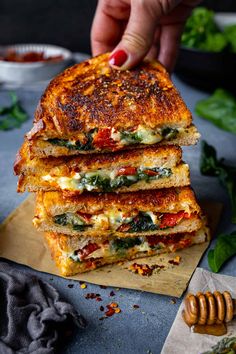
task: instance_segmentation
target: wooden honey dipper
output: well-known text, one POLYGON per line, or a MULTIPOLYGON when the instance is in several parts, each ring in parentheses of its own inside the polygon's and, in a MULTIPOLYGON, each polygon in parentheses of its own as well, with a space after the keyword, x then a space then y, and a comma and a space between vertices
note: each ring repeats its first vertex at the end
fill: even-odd
POLYGON ((227 290, 222 293, 216 291, 212 293, 208 291, 204 295, 201 291, 194 295, 190 293, 185 297, 185 308, 182 313, 183 318, 188 326, 199 325, 216 325, 230 322, 236 314, 236 299, 233 299, 231 295, 227 290))

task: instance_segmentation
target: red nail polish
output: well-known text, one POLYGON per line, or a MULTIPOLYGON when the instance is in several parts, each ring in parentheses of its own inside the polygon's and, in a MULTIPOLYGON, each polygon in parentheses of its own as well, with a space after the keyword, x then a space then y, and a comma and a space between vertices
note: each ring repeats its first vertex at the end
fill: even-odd
POLYGON ((109 61, 110 64, 116 66, 121 67, 126 61, 128 57, 128 56, 124 50, 119 50, 115 52, 110 56, 109 61))

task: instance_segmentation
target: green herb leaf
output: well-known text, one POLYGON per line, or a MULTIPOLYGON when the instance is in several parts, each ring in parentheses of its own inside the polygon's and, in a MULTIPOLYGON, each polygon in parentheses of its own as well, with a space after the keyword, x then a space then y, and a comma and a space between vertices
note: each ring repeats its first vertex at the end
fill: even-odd
POLYGON ((215 248, 209 251, 208 256, 208 263, 210 267, 210 269, 214 272, 218 272, 224 263, 233 256, 236 255, 236 231, 235 231, 228 235, 226 235, 222 234, 218 236, 215 248))
POLYGON ((225 90, 221 89, 217 89, 209 98, 198 101, 195 107, 195 111, 197 115, 206 119, 210 121, 218 127, 222 129, 236 134, 236 98, 225 90))
POLYGON ((12 92, 10 92, 11 101, 11 105, 7 107, 0 107, 0 130, 10 130, 15 128, 19 128, 22 124, 24 122, 28 119, 28 115, 22 107, 18 98, 16 94, 12 92))
POLYGON ((236 25, 234 24, 235 25, 230 25, 225 27, 224 30, 224 34, 230 45, 231 49, 231 51, 235 53, 236 51, 236 25))
POLYGON ((215 345, 211 347, 213 349, 211 350, 201 354, 235 354, 236 352, 236 337, 226 337, 221 340, 215 345))
POLYGON ((134 132, 124 131, 120 133, 121 135, 121 140, 127 140, 125 141, 131 144, 133 143, 134 144, 138 143, 142 141, 142 136, 138 133, 140 132, 134 132))
POLYGON ((154 224, 151 218, 148 214, 140 212, 137 217, 138 218, 135 218, 130 222, 126 224, 130 225, 130 230, 129 228, 128 232, 141 232, 155 230, 158 228, 157 225, 154 224))
POLYGON ((143 242, 142 239, 143 238, 135 237, 129 238, 129 237, 127 238, 117 238, 112 240, 110 244, 111 245, 111 249, 115 251, 115 252, 125 250, 129 248, 131 248, 137 245, 139 245, 143 242))
POLYGON ((223 159, 217 159, 216 151, 213 146, 211 146, 204 141, 202 141, 202 148, 200 162, 200 170, 203 175, 212 176, 218 177, 220 182, 226 189, 228 193, 230 199, 232 211, 232 223, 236 223, 236 167, 227 165, 223 161, 223 159))
POLYGON ((186 22, 185 29, 182 35, 181 41, 183 45, 189 48, 195 48, 200 49, 205 51, 218 52, 222 51, 228 44, 227 39, 224 34, 220 32, 214 20, 214 12, 203 7, 198 7, 193 10, 191 15, 186 22))
POLYGON ((81 143, 80 141, 75 142, 77 143, 72 143, 72 142, 68 140, 55 138, 51 139, 48 139, 48 142, 54 145, 65 147, 71 150, 79 150, 83 151, 94 150, 92 143, 93 138, 92 133, 88 133, 87 136, 87 140, 85 143, 81 143))

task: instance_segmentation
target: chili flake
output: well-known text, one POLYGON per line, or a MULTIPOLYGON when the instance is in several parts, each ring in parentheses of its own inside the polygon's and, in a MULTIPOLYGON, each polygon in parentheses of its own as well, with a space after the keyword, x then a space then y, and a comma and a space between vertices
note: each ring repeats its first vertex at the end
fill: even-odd
POLYGON ((162 265, 153 265, 149 266, 148 264, 142 264, 134 263, 129 266, 128 270, 136 274, 138 274, 144 276, 148 276, 152 275, 153 271, 156 269, 161 269, 165 267, 162 265))
POLYGON ((108 287, 104 285, 100 285, 101 290, 102 289, 106 289, 108 287))
POLYGON ((115 312, 115 309, 114 309, 110 307, 109 309, 108 307, 108 309, 105 313, 106 316, 109 317, 113 316, 115 312))
POLYGON ((102 306, 100 306, 100 311, 104 311, 104 307, 102 306))
POLYGON ((133 308, 136 309, 140 308, 140 306, 135 304, 134 306, 133 304, 133 308))
POLYGON ((68 288, 73 288, 74 286, 74 284, 68 284, 68 286, 67 284, 68 288))
POLYGON ((109 305, 107 305, 113 308, 117 308, 118 306, 118 304, 114 302, 113 302, 109 305))
POLYGON ((95 293, 87 293, 85 296, 86 299, 95 299, 97 297, 95 293))
POLYGON ((83 282, 80 286, 81 289, 83 289, 87 288, 87 285, 84 283, 83 282))
POLYGON ((114 291, 111 291, 110 294, 110 296, 115 296, 115 295, 114 291))

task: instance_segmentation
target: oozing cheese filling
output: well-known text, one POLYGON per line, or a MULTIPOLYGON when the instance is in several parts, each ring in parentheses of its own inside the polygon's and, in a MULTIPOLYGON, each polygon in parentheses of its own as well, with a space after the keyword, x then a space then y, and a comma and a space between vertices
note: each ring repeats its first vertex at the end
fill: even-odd
MULTIPOLYGON (((195 237, 194 233, 188 235, 184 234, 177 234, 169 236, 159 236, 137 237, 119 238, 115 238, 105 242, 101 243, 96 243, 96 238, 94 241, 90 241, 82 248, 78 249, 73 252, 64 252, 64 256, 76 262, 83 262, 87 260, 91 260, 101 258, 109 258, 107 257, 119 258, 134 254, 141 252, 146 252, 150 254, 154 251, 168 247, 168 251, 174 251, 178 248, 183 248, 191 245, 195 237)), ((199 239, 198 242, 203 242, 203 239, 199 239)))
POLYGON ((107 128, 95 129, 85 134, 83 141, 76 140, 72 139, 60 139, 56 138, 52 139, 47 139, 48 142, 54 145, 65 147, 71 150, 79 150, 83 151, 98 150, 115 150, 121 148, 122 146, 134 144, 145 144, 149 145, 157 143, 163 140, 172 140, 176 138, 179 133, 186 130, 183 128, 174 128, 168 127, 155 129, 155 130, 139 125, 136 130, 130 131, 126 130, 122 131, 115 130, 114 128, 107 128))
POLYGON ((78 212, 77 214, 73 213, 66 213, 54 216, 53 219, 54 223, 62 226, 66 226, 78 231, 85 231, 91 229, 89 228, 115 231, 123 233, 143 232, 161 229, 165 229, 173 227, 180 223, 183 219, 190 218, 192 214, 189 214, 183 211, 176 213, 164 213, 142 212, 133 211, 128 213, 121 212, 116 210, 110 210, 97 215, 87 214, 78 212))
POLYGON ((82 193, 84 190, 91 191, 95 190, 104 192, 108 192, 113 191, 124 186, 130 186, 140 181, 148 182, 162 178, 167 178, 172 175, 172 171, 170 168, 160 167, 155 167, 151 168, 143 166, 137 168, 130 166, 125 166, 114 170, 104 169, 83 173, 75 173, 70 177, 62 176, 64 177, 51 176, 50 174, 42 177, 43 180, 48 182, 51 185, 55 185, 60 188, 75 191, 79 191, 82 193))

